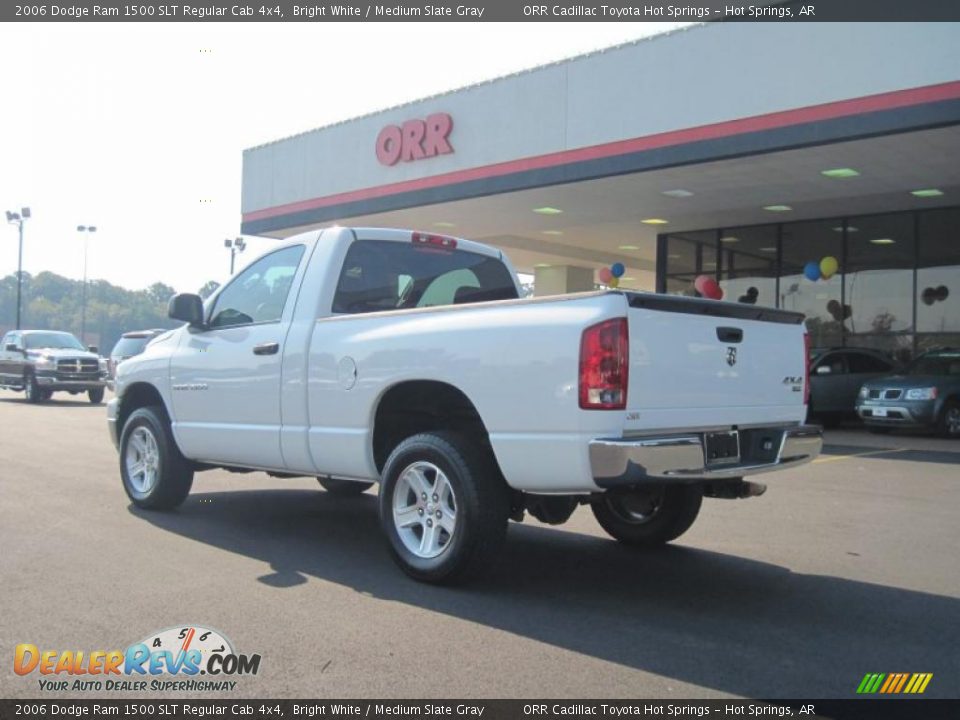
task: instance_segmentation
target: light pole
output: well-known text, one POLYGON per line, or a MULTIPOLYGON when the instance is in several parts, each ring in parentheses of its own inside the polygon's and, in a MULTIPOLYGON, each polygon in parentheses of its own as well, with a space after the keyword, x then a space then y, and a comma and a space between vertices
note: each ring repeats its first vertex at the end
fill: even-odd
POLYGON ((84 264, 83 275, 82 298, 81 337, 81 342, 86 345, 85 330, 86 308, 87 282, 87 255, 89 234, 96 232, 97 226, 91 226, 77 225, 77 232, 84 233, 84 264))
POLYGON ((245 240, 241 237, 238 237, 232 240, 228 238, 224 240, 224 246, 230 250, 230 275, 234 275, 234 266, 236 254, 241 253, 245 250, 246 244, 245 240))
POLYGON ((6 211, 6 216, 8 223, 17 225, 19 232, 19 242, 18 259, 17 282, 16 326, 16 329, 21 329, 22 275, 23 230, 24 222, 31 217, 31 212, 29 207, 22 207, 19 213, 16 212, 6 211))

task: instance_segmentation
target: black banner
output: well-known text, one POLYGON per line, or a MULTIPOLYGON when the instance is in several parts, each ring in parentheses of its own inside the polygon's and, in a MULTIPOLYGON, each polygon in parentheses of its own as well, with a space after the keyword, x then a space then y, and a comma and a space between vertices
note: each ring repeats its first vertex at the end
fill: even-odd
POLYGON ((339 700, 201 700, 172 698, 168 700, 49 700, 0 700, 0 720, 31 718, 49 718, 54 719, 116 717, 139 718, 242 718, 260 720, 274 718, 388 718, 402 717, 425 718, 461 718, 465 720, 523 720, 538 718, 576 719, 661 718, 670 720, 692 718, 832 718, 838 720, 944 720, 960 717, 960 700, 887 699, 881 700, 852 699, 848 700, 640 700, 624 701, 602 700, 339 700))
POLYGON ((385 2, 320 2, 285 0, 261 0, 257 2, 233 2, 221 0, 197 0, 189 3, 104 0, 100 2, 28 0, 0 5, 0 21, 46 22, 359 22, 435 21, 488 22, 518 21, 689 22, 720 21, 779 22, 960 21, 960 3, 948 0, 811 0, 786 2, 721 0, 665 3, 644 1, 603 0, 599 2, 568 0, 543 4, 498 0, 470 0, 460 3, 389 0, 385 2))

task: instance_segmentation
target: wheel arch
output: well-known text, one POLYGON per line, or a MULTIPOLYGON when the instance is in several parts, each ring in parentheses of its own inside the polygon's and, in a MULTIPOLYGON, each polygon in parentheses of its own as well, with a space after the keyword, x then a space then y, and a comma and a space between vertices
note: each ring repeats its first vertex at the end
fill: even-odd
POLYGON ((120 401, 117 416, 118 437, 121 434, 129 416, 138 409, 150 406, 157 406, 161 408, 166 416, 170 417, 168 409, 161 393, 154 385, 141 381, 132 384, 126 388, 120 401))
POLYGON ((457 432, 477 438, 480 447, 489 452, 496 465, 496 458, 491 446, 488 431, 476 406, 462 390, 446 382, 437 380, 405 380, 392 385, 381 396, 374 412, 371 440, 372 455, 377 471, 381 473, 391 451, 404 439, 418 433, 443 430, 457 432))

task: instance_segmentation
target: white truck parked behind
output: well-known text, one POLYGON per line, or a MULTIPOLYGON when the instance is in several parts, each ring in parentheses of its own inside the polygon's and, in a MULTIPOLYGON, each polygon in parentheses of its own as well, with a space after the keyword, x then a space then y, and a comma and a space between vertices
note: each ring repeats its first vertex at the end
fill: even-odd
POLYGON ((203 304, 197 295, 179 294, 170 301, 170 316, 187 324, 152 341, 144 353, 120 364, 107 420, 119 455, 123 487, 137 507, 164 510, 184 502, 196 471, 214 468, 316 477, 328 492, 352 496, 379 482, 379 519, 396 561, 413 578, 437 583, 461 580, 491 566, 502 550, 508 519, 521 520, 526 512, 551 525, 566 521, 579 504, 589 504, 603 529, 623 543, 649 547, 676 539, 695 522, 703 497, 735 498, 759 495, 765 487, 744 477, 809 462, 822 449, 820 429, 806 425, 807 351, 802 315, 768 308, 674 296, 610 291, 520 300, 515 273, 500 251, 470 241, 409 231, 336 227, 302 234, 262 255, 203 304))

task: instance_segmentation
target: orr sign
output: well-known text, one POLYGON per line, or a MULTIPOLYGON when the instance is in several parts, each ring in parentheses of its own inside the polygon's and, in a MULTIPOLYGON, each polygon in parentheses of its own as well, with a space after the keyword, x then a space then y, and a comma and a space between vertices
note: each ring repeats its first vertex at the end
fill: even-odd
POLYGON ((376 140, 376 155, 379 162, 387 166, 392 166, 399 162, 409 162, 446 154, 452 154, 454 150, 448 139, 453 127, 452 117, 446 113, 436 113, 430 115, 424 120, 417 119, 405 121, 401 126, 389 125, 380 130, 376 140))

